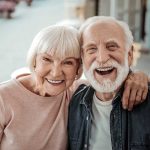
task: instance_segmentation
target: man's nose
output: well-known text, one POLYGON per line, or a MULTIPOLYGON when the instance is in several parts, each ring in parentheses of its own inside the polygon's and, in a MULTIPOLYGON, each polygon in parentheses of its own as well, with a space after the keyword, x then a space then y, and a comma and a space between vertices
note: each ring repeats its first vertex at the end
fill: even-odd
POLYGON ((101 47, 99 48, 98 49, 96 59, 99 63, 106 63, 109 59, 109 55, 107 51, 108 50, 104 50, 106 49, 101 47))

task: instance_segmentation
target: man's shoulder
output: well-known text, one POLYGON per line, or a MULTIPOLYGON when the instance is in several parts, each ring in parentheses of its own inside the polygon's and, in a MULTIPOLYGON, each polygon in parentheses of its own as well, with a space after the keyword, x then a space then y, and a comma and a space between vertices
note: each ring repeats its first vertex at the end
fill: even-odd
POLYGON ((148 89, 150 92, 150 82, 148 82, 148 89))
POLYGON ((82 92, 84 90, 89 86, 83 83, 79 85, 74 94, 75 95, 77 95, 78 92, 82 92))
POLYGON ((91 86, 86 84, 80 84, 76 90, 73 95, 73 97, 77 97, 80 96, 80 97, 86 93, 91 86))
POLYGON ((148 84, 148 94, 147 95, 149 96, 147 96, 150 101, 150 81, 148 84))
POLYGON ((150 112, 150 83, 148 83, 148 91, 146 99, 144 100, 145 101, 140 104, 135 106, 132 112, 133 112, 134 115, 134 112, 139 113, 139 116, 142 114, 143 116, 144 112, 146 112, 144 113, 150 112), (142 112, 142 113, 141 113, 141 112, 142 112))
POLYGON ((86 103, 84 102, 89 103, 90 102, 93 96, 94 92, 94 90, 91 85, 81 84, 74 93, 71 100, 70 105, 75 105, 73 106, 78 105, 82 103, 86 103))
POLYGON ((148 95, 150 95, 150 82, 148 82, 148 95))
POLYGON ((81 86, 80 84, 74 93, 71 99, 70 105, 74 104, 74 103, 78 104, 76 103, 80 103, 80 102, 83 98, 85 95, 85 94, 89 88, 89 86, 85 84, 81 84, 81 86))

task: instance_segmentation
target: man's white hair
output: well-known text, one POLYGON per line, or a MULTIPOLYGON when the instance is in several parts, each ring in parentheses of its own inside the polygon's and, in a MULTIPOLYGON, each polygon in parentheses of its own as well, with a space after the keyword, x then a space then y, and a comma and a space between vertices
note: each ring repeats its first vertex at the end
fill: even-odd
MULTIPOLYGON (((128 52, 131 47, 133 43, 133 36, 131 30, 129 28, 128 24, 122 21, 120 21, 110 16, 93 16, 95 17, 91 17, 86 20, 81 26, 79 30, 79 31, 81 35, 81 39, 82 37, 82 36, 86 28, 91 25, 98 22, 104 22, 108 21, 117 23, 123 30, 125 35, 126 43, 126 49, 128 52)), ((82 39, 81 40, 82 42, 82 39)))
POLYGON ((80 35, 78 31, 78 30, 73 27, 65 25, 51 25, 41 30, 35 37, 28 52, 27 59, 27 61, 29 68, 31 72, 34 72, 34 70, 36 59, 37 54, 42 53, 49 52, 54 56, 61 57, 59 58, 71 57, 80 58, 80 35))

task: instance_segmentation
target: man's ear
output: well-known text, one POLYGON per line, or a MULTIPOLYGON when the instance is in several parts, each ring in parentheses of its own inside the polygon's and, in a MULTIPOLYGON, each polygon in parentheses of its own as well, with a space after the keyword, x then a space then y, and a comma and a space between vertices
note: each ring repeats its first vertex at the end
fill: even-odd
POLYGON ((133 56, 134 46, 132 45, 128 53, 128 58, 129 66, 131 66, 133 62, 133 56))

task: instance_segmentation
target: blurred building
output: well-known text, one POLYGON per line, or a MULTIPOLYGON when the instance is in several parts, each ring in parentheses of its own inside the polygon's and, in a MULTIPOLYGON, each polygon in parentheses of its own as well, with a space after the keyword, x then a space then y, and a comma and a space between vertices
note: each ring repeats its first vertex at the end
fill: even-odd
POLYGON ((89 17, 97 15, 112 16, 120 20, 122 20, 129 24, 131 30, 134 36, 134 41, 142 43, 143 50, 146 50, 150 52, 150 27, 149 29, 150 23, 150 0, 64 0, 65 2, 66 12, 65 12, 67 20, 68 19, 76 19, 78 18, 81 22, 85 19, 89 17))

